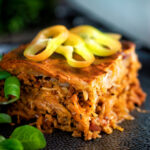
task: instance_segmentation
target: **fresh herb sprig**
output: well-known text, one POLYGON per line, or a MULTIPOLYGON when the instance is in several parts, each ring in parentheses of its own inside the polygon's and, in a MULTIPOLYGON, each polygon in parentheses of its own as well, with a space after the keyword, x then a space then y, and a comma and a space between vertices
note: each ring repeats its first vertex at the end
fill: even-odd
POLYGON ((2 80, 6 79, 12 75, 6 71, 1 70, 0 73, 0 80, 2 80))
POLYGON ((11 135, 11 138, 13 138, 17 139, 21 142, 24 147, 25 150, 35 150, 44 148, 46 146, 46 142, 43 134, 36 128, 32 126, 28 125, 23 125, 25 126, 21 126, 15 129, 11 135))
POLYGON ((36 128, 32 126, 28 125, 22 125, 24 126, 17 127, 12 133, 9 139, 6 139, 2 136, 0 136, 0 150, 38 150, 44 148, 46 145, 46 141, 42 132, 36 128))
MULTIPOLYGON (((4 139, 6 138, 0 135, 0 150, 36 150, 44 148, 46 145, 46 141, 42 132, 36 128, 29 125, 25 125, 16 128, 11 135, 9 139, 4 139)), ((4 89, 5 98, 9 99, 9 96, 13 96, 13 98, 12 99, 5 102, 0 102, 0 104, 8 104, 13 102, 19 99, 20 97, 20 84, 19 80, 15 77, 10 75, 8 72, 1 70, 0 71, 0 80, 4 80, 5 78, 4 89)), ((9 115, 4 113, 0 113, 0 123, 11 123, 12 121, 11 117, 9 115)), ((0 54, 0 61, 2 60, 2 56, 0 54)))
POLYGON ((2 55, 0 53, 0 62, 2 59, 2 55))
POLYGON ((11 123, 12 121, 11 117, 7 114, 3 113, 0 113, 0 123, 11 123))
POLYGON ((0 142, 0 150, 23 150, 24 149, 23 146, 20 141, 16 139, 10 138, 11 139, 2 140, 4 141, 0 142))
POLYGON ((9 77, 5 80, 4 86, 4 90, 5 98, 8 99, 8 101, 0 102, 0 104, 6 105, 7 104, 13 103, 14 102, 20 98, 20 82, 17 77, 13 76, 9 77), (11 96, 12 96, 14 97, 9 100, 10 95, 11 96))
POLYGON ((0 136, 0 142, 4 141, 5 139, 5 137, 1 135, 0 136))
MULTIPOLYGON (((0 70, 0 80, 5 80, 4 86, 4 90, 5 98, 8 99, 8 101, 6 101, 0 102, 0 104, 6 105, 14 102, 20 98, 20 82, 17 77, 13 76, 10 76, 12 75, 8 72, 3 70, 0 70), (12 98, 9 100, 9 97, 12 97, 14 98, 12 98)), ((0 62, 2 59, 2 55, 0 55, 0 62)))

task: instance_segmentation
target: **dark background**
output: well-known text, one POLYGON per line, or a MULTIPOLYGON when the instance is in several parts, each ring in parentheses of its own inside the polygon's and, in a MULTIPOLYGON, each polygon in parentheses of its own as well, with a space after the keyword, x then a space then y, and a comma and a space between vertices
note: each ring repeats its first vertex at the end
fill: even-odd
POLYGON ((69 27, 82 24, 90 24, 96 26, 101 29, 105 31, 121 33, 124 37, 133 41, 139 46, 145 49, 150 50, 150 0, 126 0, 122 1, 118 0, 113 1, 109 0, 0 0, 0 43, 25 43, 30 41, 36 34, 39 30, 45 27, 56 24, 63 24, 69 27))

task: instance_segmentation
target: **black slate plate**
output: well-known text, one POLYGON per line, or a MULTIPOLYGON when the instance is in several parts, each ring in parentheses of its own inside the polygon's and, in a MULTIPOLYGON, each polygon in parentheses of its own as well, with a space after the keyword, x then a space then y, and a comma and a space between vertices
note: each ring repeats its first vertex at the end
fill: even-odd
MULTIPOLYGON (((71 137, 71 133, 68 133, 57 130, 52 134, 50 135, 45 135, 47 142, 47 146, 44 150, 146 150, 150 149, 150 113, 140 113, 136 111, 133 111, 132 114, 136 119, 132 121, 124 121, 121 125, 125 130, 124 132, 120 132, 116 130, 112 133, 114 134, 108 135, 103 133, 101 139, 98 139, 90 141, 85 141, 81 138, 75 138, 71 137)), ((141 83, 142 86, 144 90, 147 94, 147 99, 145 103, 143 104, 142 109, 150 110, 150 53, 142 51, 143 50, 137 50, 140 60, 142 63, 143 67, 140 71, 139 76, 141 83)), ((8 125, 0 125, 0 134, 1 134, 7 137, 10 135, 14 127, 12 127, 8 125)), ((17 46, 16 44, 11 44, 7 45, 2 44, 4 45, 0 45, 0 53, 4 53, 17 46)))

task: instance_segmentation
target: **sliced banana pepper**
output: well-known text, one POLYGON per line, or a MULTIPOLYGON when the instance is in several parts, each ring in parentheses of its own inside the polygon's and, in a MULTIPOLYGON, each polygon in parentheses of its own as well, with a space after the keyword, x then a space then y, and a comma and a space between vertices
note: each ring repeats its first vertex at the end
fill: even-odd
POLYGON ((46 59, 50 56, 55 52, 64 55, 64 56, 67 60, 67 61, 70 66, 79 68, 86 67, 93 63, 95 59, 94 55, 103 56, 109 56, 115 53, 120 50, 121 50, 121 44, 118 40, 122 37, 118 34, 108 33, 103 33, 95 28, 91 26, 79 26, 72 29, 70 33, 67 29, 67 28, 61 25, 57 25, 45 29, 39 32, 37 35, 30 44, 25 50, 24 52, 24 56, 31 60, 36 61, 42 61, 46 59), (84 60, 83 61, 74 58, 74 53, 76 53, 81 56, 84 60))
POLYGON ((71 29, 70 31, 73 33, 80 35, 85 42, 90 51, 94 54, 98 56, 109 56, 115 53, 120 50, 121 50, 121 43, 118 41, 119 37, 119 36, 112 35, 112 34, 110 35, 103 33, 97 29, 91 26, 86 25, 82 25, 71 29))
POLYGON ((105 35, 107 35, 117 40, 120 40, 122 36, 120 34, 114 33, 105 33, 105 35))
POLYGON ((67 60, 67 61, 70 66, 79 68, 86 67, 93 63, 93 62, 95 59, 94 55, 90 52, 89 51, 86 47, 84 42, 79 36, 72 33, 70 33, 68 39, 64 42, 64 46, 61 46, 56 49, 56 52, 60 54, 64 55, 67 60), (83 60, 84 59, 83 61, 75 60, 73 57, 73 53, 77 53, 78 55, 82 56, 83 60))
POLYGON ((58 26, 53 26, 45 29, 39 32, 38 34, 33 40, 30 45, 26 48, 24 52, 24 56, 34 61, 42 61, 46 59, 51 55, 52 55, 57 48, 68 38, 69 31, 65 27, 61 25, 56 25, 58 26), (43 48, 44 50, 41 52, 40 52, 43 48))

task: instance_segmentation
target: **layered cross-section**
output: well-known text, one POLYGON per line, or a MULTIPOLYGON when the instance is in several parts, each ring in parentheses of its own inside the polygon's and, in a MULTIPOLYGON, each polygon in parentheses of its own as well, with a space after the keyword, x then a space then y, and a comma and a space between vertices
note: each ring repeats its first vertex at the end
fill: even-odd
MULTIPOLYGON (((117 124, 126 119, 131 120, 134 118, 130 115, 130 111, 134 109, 136 105, 140 106, 143 102, 145 98, 145 94, 141 89, 137 76, 137 72, 140 67, 140 64, 135 53, 135 46, 133 43, 124 41, 122 44, 123 50, 109 57, 96 57, 94 63, 88 67, 82 68, 74 68, 68 65, 65 59, 60 55, 52 55, 52 57, 39 63, 28 60, 23 56, 23 52, 26 46, 27 45, 21 46, 5 55, 3 59, 0 63, 0 67, 15 76, 17 76, 21 83, 21 95, 19 100, 9 106, 8 113, 13 116, 17 116, 18 120, 18 123, 23 120, 27 120, 45 133, 51 133, 55 127, 64 131, 72 132, 72 136, 84 136, 85 140, 89 140, 95 138, 100 137, 100 133, 103 131, 109 134, 115 129, 124 130, 117 124)), ((3 88, 0 88, 1 92, 0 101, 5 100, 3 94, 3 88)), ((1 81, 0 86, 3 87, 3 81, 1 81)))

